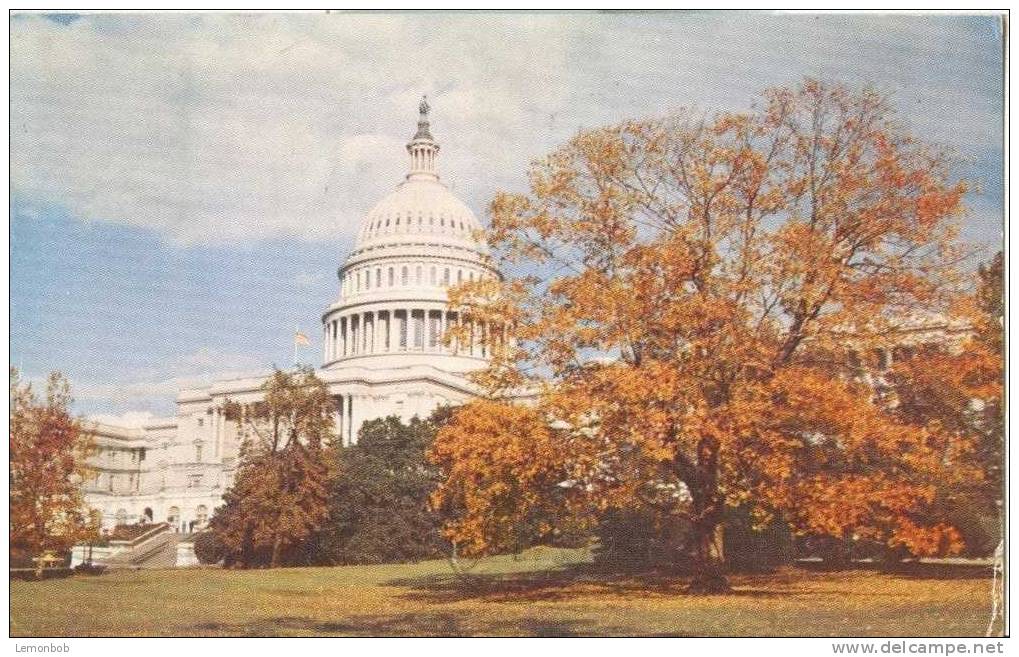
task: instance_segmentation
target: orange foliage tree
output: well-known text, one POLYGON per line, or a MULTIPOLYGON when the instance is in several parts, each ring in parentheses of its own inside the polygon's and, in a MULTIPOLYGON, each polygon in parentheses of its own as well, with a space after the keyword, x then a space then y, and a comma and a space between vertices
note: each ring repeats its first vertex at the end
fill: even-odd
POLYGON ((750 506, 760 521, 779 515, 799 532, 876 539, 923 555, 958 550, 959 534, 944 522, 925 522, 924 507, 935 497, 935 481, 980 475, 968 465, 969 437, 922 416, 893 412, 852 365, 856 356, 896 335, 905 317, 965 314, 966 279, 957 269, 964 257, 955 240, 966 184, 951 179, 945 155, 898 128, 886 99, 871 90, 857 91, 808 79, 797 87, 768 90, 760 110, 703 117, 690 112, 583 132, 530 168, 530 194, 500 193, 492 203, 489 239, 514 275, 462 284, 449 293, 465 320, 454 339, 467 340, 471 320, 505 328, 484 333, 494 360, 477 378, 491 399, 465 406, 438 435, 432 455, 448 475, 434 502, 460 508, 445 530, 465 553, 481 554, 508 547, 514 526, 557 498, 561 509, 586 517, 606 508, 653 508, 666 525, 683 522, 691 529, 699 570, 695 590, 725 589, 720 532, 726 506, 750 506), (524 388, 534 391, 537 402, 522 409, 507 400, 524 388))
POLYGON ((1004 423, 1002 390, 1003 370, 1002 336, 1003 330, 1003 257, 1000 251, 988 265, 979 267, 979 285, 973 299, 974 321, 967 327, 970 339, 962 346, 955 339, 940 344, 931 342, 914 349, 902 349, 888 375, 889 385, 894 395, 894 412, 910 423, 936 425, 939 430, 969 444, 968 460, 977 467, 979 474, 961 476, 950 470, 951 480, 939 483, 936 498, 928 513, 929 517, 946 520, 959 528, 972 555, 987 556, 1002 537, 1004 423))
POLYGON ((91 438, 69 411, 71 400, 67 381, 59 373, 53 372, 47 380, 45 399, 41 401, 28 383, 23 383, 17 370, 13 366, 10 370, 9 539, 11 548, 30 554, 37 554, 47 550, 64 551, 79 541, 94 537, 97 530, 95 520, 87 510, 80 485, 90 474, 85 461, 92 449, 91 438))
POLYGON ((235 422, 242 435, 242 452, 234 483, 224 496, 225 505, 217 510, 209 524, 225 550, 227 562, 245 567, 264 565, 275 567, 283 563, 287 550, 298 546, 322 526, 328 515, 328 495, 334 464, 330 447, 333 437, 332 401, 324 384, 309 367, 292 372, 277 370, 263 383, 264 399, 254 404, 226 403, 226 417, 235 422))

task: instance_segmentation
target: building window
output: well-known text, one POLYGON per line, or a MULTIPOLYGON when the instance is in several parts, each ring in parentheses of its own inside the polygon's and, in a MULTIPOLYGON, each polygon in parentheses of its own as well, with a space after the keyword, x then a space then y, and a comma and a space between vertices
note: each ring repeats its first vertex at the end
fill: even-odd
POLYGON ((108 491, 113 492, 115 487, 115 477, 116 476, 111 473, 109 476, 108 483, 108 491))
POLYGON ((202 462, 202 445, 203 444, 199 443, 195 445, 195 462, 202 462))
POLYGON ((397 316, 399 336, 399 349, 407 349, 407 340, 408 328, 406 312, 405 310, 397 316))
POLYGON ((187 481, 187 488, 197 488, 201 486, 202 474, 189 474, 187 481))
POLYGON ((463 279, 463 273, 462 269, 458 269, 457 274, 457 282, 458 284, 462 283, 463 279))
POLYGON ((436 273, 436 267, 432 266, 430 269, 430 276, 429 280, 430 284, 434 286, 436 283, 437 278, 436 273))
POLYGON ((382 272, 381 268, 376 268, 376 275, 375 288, 381 288, 382 284, 382 272))
POLYGON ((421 285, 423 281, 422 276, 422 268, 419 264, 416 268, 416 284, 420 286, 421 285))
POLYGON ((450 272, 449 268, 445 268, 444 270, 443 279, 443 285, 445 286, 449 286, 450 282, 450 272))
POLYGON ((390 287, 394 286, 395 281, 394 280, 394 268, 389 266, 388 271, 388 286, 390 287))
POLYGON ((409 284, 409 276, 408 267, 404 266, 403 265, 401 275, 401 283, 404 287, 409 284))
POLYGON ((196 524, 201 525, 205 525, 208 520, 208 511, 206 505, 199 505, 196 509, 196 524))
POLYGON ((355 289, 356 291, 360 291, 361 285, 361 275, 359 270, 356 274, 356 285, 355 289))
MULTIPOLYGON (((144 461, 146 458, 146 448, 143 447, 138 449, 139 455, 138 459, 140 463, 140 461, 144 461)), ((199 422, 201 423, 201 419, 199 422)))

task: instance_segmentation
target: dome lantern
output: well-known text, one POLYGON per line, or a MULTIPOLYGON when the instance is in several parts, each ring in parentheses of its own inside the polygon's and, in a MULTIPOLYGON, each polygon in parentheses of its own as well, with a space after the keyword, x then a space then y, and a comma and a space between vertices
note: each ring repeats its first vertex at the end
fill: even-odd
POLYGON ((438 180, 435 164, 436 155, 440 148, 430 133, 430 125, 428 117, 430 107, 427 101, 427 96, 423 96, 419 106, 419 118, 417 126, 417 131, 406 147, 411 159, 410 171, 407 176, 408 180, 417 179, 438 180))

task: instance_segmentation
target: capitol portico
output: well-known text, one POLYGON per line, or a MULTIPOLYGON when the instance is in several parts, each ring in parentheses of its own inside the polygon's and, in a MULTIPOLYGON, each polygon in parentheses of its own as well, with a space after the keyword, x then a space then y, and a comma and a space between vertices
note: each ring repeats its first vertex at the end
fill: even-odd
MULTIPOLYGON (((436 168, 440 148, 430 131, 428 103, 422 99, 416 132, 408 144, 409 170, 403 181, 362 219, 354 250, 339 269, 339 295, 322 316, 324 349, 322 366, 316 373, 325 383, 335 403, 335 432, 345 446, 354 443, 360 426, 366 421, 391 415, 407 420, 416 415, 424 418, 440 405, 465 403, 476 394, 466 374, 485 365, 487 354, 482 337, 491 327, 468 326, 468 340, 447 342, 442 339, 449 327, 462 323, 462 318, 448 306, 447 289, 457 283, 501 276, 491 263, 476 215, 441 182, 436 168)), ((219 380, 206 387, 179 392, 175 417, 154 420, 137 429, 100 424, 93 427, 98 450, 92 461, 98 475, 86 484, 87 503, 101 512, 103 528, 126 523, 167 521, 178 531, 203 527, 232 482, 245 433, 222 412, 227 401, 249 404, 260 400, 264 376, 219 380)))

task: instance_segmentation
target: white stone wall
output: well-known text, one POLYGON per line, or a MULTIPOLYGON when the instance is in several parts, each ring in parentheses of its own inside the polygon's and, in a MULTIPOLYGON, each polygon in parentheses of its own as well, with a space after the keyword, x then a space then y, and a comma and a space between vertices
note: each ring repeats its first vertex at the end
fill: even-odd
MULTIPOLYGON (((91 462, 99 477, 86 483, 86 498, 91 507, 101 511, 103 529, 112 529, 120 516, 128 525, 143 521, 163 522, 171 520, 176 532, 200 529, 223 500, 223 495, 232 482, 242 440, 237 427, 214 410, 228 399, 248 404, 260 399, 261 377, 216 383, 205 391, 182 392, 178 417, 152 422, 138 430, 104 426, 97 438, 99 449, 91 462), (114 491, 107 488, 110 477, 114 478, 114 491)), ((364 421, 394 415, 408 422, 413 416, 426 417, 440 405, 460 405, 473 397, 473 389, 463 377, 424 366, 378 370, 351 368, 319 372, 337 403, 336 426, 345 446, 356 442, 356 435, 364 421)))

